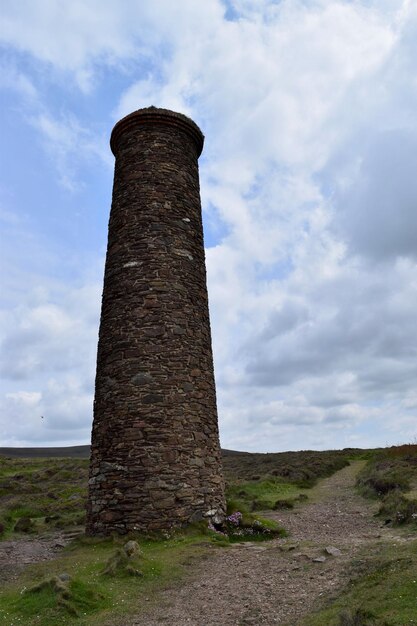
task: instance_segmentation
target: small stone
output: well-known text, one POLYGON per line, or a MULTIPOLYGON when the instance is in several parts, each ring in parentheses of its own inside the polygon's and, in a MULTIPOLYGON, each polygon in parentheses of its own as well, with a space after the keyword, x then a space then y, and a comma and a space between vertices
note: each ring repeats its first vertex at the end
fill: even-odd
POLYGON ((62 582, 66 582, 70 581, 71 578, 69 574, 65 572, 64 572, 60 574, 59 573, 58 577, 62 582))
POLYGON ((204 467, 204 463, 203 459, 199 458, 194 458, 189 461, 189 465, 191 466, 204 467))
POLYGON ((140 550, 138 542, 137 542, 133 540, 129 540, 123 547, 124 550, 128 557, 130 557, 139 552, 140 550))
POLYGON ((318 556, 320 557, 313 558, 312 561, 316 563, 322 563, 326 562, 326 557, 324 556, 318 556))
POLYGON ((325 552, 329 555, 334 556, 341 556, 342 554, 342 552, 337 548, 333 546, 329 546, 325 548, 325 552))

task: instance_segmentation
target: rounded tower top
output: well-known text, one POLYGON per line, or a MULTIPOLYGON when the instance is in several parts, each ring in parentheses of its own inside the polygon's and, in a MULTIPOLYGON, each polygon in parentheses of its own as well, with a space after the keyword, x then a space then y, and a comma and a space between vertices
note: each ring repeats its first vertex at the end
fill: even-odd
POLYGON ((113 154, 117 157, 117 152, 119 140, 122 134, 139 125, 157 125, 180 129, 188 134, 195 143, 198 158, 202 152, 204 141, 204 136, 200 129, 195 122, 183 114, 166 109, 150 106, 150 107, 139 109, 126 116, 116 123, 111 134, 110 145, 113 154))

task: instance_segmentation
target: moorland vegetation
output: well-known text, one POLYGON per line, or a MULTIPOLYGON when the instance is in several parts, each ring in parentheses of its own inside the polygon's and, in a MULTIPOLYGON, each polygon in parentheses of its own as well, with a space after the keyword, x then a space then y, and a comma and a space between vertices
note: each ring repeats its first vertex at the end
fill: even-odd
MULTIPOLYGON (((377 513, 383 525, 404 529, 413 534, 417 529, 417 444, 374 450, 311 451, 268 454, 256 454, 222 451, 226 479, 229 523, 223 530, 211 528, 204 522, 187 529, 177 529, 157 535, 136 537, 86 538, 83 533, 88 475, 88 458, 32 458, 0 456, 0 541, 45 540, 61 535, 71 538, 52 561, 35 563, 18 571, 14 579, 4 582, 0 595, 0 623, 54 626, 62 623, 84 625, 125 623, 126 617, 140 610, 140 598, 153 597, 165 585, 181 578, 189 564, 237 541, 252 541, 284 536, 286 531, 268 519, 268 511, 296 509, 309 503, 313 487, 324 478, 345 467, 354 459, 361 459, 364 466, 357 479, 357 490, 365 497, 379 503, 377 513), (124 548, 129 541, 137 541, 140 548, 130 557, 124 548)), ((417 590, 417 540, 380 550, 374 559, 366 559, 366 570, 352 563, 352 584, 309 618, 304 624, 338 626, 403 626, 401 608, 417 590), (380 599, 396 588, 395 605, 380 615, 380 599)))

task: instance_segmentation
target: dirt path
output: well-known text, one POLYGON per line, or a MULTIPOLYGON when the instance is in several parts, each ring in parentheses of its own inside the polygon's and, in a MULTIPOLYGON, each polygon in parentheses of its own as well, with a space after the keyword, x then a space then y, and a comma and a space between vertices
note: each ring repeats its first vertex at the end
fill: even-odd
POLYGON ((297 626, 301 618, 309 614, 322 597, 327 597, 347 582, 346 565, 357 553, 364 543, 374 543, 389 534, 373 516, 373 506, 356 494, 353 488, 357 472, 363 464, 357 461, 321 483, 313 492, 313 501, 297 510, 268 514, 280 523, 291 533, 290 538, 263 543, 236 544, 229 548, 219 548, 207 559, 192 567, 185 581, 160 592, 155 603, 130 622, 129 626, 223 626, 266 625, 297 626), (341 552, 335 556, 325 554, 325 547, 332 547, 341 552))
POLYGON ((17 579, 23 570, 27 565, 52 559, 79 533, 65 532, 60 532, 49 536, 7 541, 0 542, 0 584, 4 582, 17 579))

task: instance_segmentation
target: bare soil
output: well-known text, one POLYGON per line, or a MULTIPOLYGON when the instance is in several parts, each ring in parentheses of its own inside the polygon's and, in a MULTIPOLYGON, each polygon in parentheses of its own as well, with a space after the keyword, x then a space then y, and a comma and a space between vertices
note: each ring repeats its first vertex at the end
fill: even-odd
POLYGON ((0 585, 6 581, 16 580, 22 572, 28 565, 52 559, 79 533, 65 532, 57 532, 52 535, 7 541, 0 542, 0 585))
POLYGON ((295 510, 264 514, 280 522, 291 534, 288 538, 262 543, 235 544, 227 548, 216 548, 209 557, 190 566, 186 579, 160 592, 154 602, 149 599, 149 605, 128 626, 223 626, 266 625, 297 626, 303 618, 346 584, 349 577, 347 566, 363 547, 390 538, 390 530, 381 527, 381 521, 374 518, 375 506, 358 495, 354 490, 355 476, 364 463, 356 462, 321 482, 312 492, 312 501, 295 510), (340 550, 336 557, 326 553, 326 547, 340 550))

